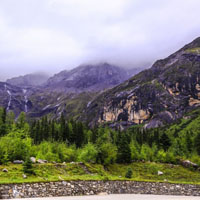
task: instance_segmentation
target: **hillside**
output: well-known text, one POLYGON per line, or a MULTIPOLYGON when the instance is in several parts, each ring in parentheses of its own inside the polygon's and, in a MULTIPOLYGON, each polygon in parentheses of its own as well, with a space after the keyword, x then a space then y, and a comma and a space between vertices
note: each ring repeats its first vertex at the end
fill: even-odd
POLYGON ((199 51, 200 47, 200 38, 197 38, 192 42, 173 54, 166 58, 165 59, 156 61, 150 69, 141 72, 130 79, 112 89, 101 94, 93 100, 82 118, 83 119, 87 118, 92 124, 113 123, 123 124, 124 126, 144 123, 147 128, 156 127, 169 123, 183 116, 184 113, 197 107, 200 105, 200 84, 199 80, 200 76, 200 55, 199 51))
POLYGON ((0 184, 34 182, 60 181, 63 180, 69 181, 76 180, 120 180, 154 182, 184 183, 185 184, 200 184, 200 177, 199 173, 183 167, 178 165, 163 164, 151 163, 146 163, 139 162, 127 165, 117 164, 108 165, 106 170, 102 165, 94 164, 73 163, 59 164, 34 164, 35 175, 27 175, 26 179, 23 178, 23 169, 22 165, 11 164, 8 166, 0 165, 0 174, 1 178, 0 180, 0 184), (125 175, 128 168, 132 168, 133 172, 133 177, 130 179, 126 178, 125 175), (164 174, 161 176, 158 175, 158 171, 162 171, 164 174), (1 171, 5 168, 9 169, 7 173, 1 171), (191 181, 191 176, 193 178, 191 181))

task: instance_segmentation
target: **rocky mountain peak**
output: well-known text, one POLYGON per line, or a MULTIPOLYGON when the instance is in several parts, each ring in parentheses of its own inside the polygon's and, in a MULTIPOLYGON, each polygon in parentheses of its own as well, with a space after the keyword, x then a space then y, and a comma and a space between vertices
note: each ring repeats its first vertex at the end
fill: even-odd
POLYGON ((126 80, 130 77, 130 75, 127 70, 125 70, 119 67, 106 63, 101 63, 99 64, 93 65, 89 64, 85 65, 82 65, 69 71, 63 71, 55 75, 48 80, 46 85, 45 86, 47 89, 65 92, 79 93, 85 91, 98 91, 113 87, 114 86, 126 80))
POLYGON ((150 69, 141 72, 123 83, 112 89, 97 96, 95 100, 93 100, 85 113, 93 118, 88 120, 92 123, 109 123, 113 124, 117 123, 130 124, 135 124, 146 123, 146 127, 153 127, 162 125, 173 121, 183 116, 184 113, 199 106, 200 106, 200 38, 198 38, 192 42, 168 57, 164 59, 156 61, 150 69), (95 113, 95 117, 93 113, 95 113))

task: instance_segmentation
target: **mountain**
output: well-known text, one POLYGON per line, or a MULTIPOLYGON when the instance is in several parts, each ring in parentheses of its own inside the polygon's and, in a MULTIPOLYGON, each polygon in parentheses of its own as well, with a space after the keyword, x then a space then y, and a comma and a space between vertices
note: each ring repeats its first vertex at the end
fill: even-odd
POLYGON ((97 96, 89 105, 80 119, 89 121, 91 125, 97 124, 110 123, 112 126, 121 124, 125 126, 144 123, 146 128, 157 127, 169 123, 183 116, 184 113, 197 107, 200 106, 200 38, 198 38, 192 42, 173 54, 166 58, 155 62, 151 68, 143 71, 121 84, 97 96))
POLYGON ((76 68, 69 71, 66 70, 59 73, 50 78, 45 85, 45 88, 51 90, 68 93, 79 93, 88 91, 93 92, 101 91, 105 89, 111 88, 121 83, 131 77, 132 73, 134 73, 133 70, 131 71, 120 68, 116 66, 111 65, 107 63, 100 63, 102 64, 92 65, 82 65, 76 68))
POLYGON ((48 79, 44 86, 40 88, 40 91, 30 96, 29 99, 31 100, 33 107, 28 113, 30 117, 40 117, 44 115, 48 114, 52 117, 56 117, 61 115, 61 112, 65 114, 66 118, 71 118, 78 119, 84 112, 84 111, 93 99, 100 93, 104 90, 111 88, 126 80, 134 73, 133 69, 129 70, 125 70, 121 68, 105 63, 95 65, 83 65, 69 71, 66 70, 59 73, 48 79))
POLYGON ((73 118, 77 119, 83 113, 86 108, 95 97, 97 95, 102 92, 102 91, 117 85, 130 77, 134 71, 133 69, 129 70, 125 70, 115 66, 105 63, 101 64, 95 65, 83 65, 69 71, 63 71, 46 80, 46 75, 43 80, 41 75, 28 75, 15 78, 9 80, 5 83, 1 82, 2 88, 0 91, 0 97, 2 96, 0 106, 6 107, 8 111, 12 109, 17 116, 22 111, 26 112, 29 118, 37 118, 48 114, 51 118, 56 118, 62 114, 63 112, 67 118, 73 118))
POLYGON ((22 76, 12 78, 7 80, 6 82, 12 85, 23 87, 38 86, 42 85, 43 84, 48 80, 49 76, 45 74, 39 73, 35 73, 37 74, 29 74, 22 76))
POLYGON ((32 106, 32 102, 29 100, 28 100, 27 96, 30 95, 36 91, 32 90, 23 89, 19 87, 15 86, 9 84, 4 82, 0 82, 0 106, 6 108, 7 111, 13 110, 17 117, 22 111, 27 112, 32 106))

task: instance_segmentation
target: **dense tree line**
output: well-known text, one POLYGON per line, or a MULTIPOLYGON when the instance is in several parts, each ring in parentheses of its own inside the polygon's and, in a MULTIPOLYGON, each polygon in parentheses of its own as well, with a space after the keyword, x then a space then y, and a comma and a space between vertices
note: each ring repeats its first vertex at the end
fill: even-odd
POLYGON ((90 128, 86 125, 80 122, 72 120, 73 119, 66 121, 64 115, 63 115, 57 120, 50 119, 46 116, 40 119, 27 123, 25 113, 21 113, 16 120, 12 112, 6 112, 6 109, 0 108, 0 163, 4 163, 18 159, 24 159, 28 156, 33 156, 50 161, 63 162, 77 161, 99 163, 105 165, 117 162, 118 163, 129 163, 133 161, 150 161, 159 162, 176 163, 180 158, 184 159, 188 158, 200 164, 200 118, 197 117, 191 120, 183 120, 178 123, 168 127, 149 129, 145 129, 141 126, 134 126, 126 130, 126 131, 114 130, 107 127, 100 127, 90 128))

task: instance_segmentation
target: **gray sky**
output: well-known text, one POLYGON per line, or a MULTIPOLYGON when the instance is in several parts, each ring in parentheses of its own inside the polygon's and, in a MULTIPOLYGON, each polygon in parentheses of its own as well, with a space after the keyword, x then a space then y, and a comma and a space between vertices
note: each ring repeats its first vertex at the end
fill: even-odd
POLYGON ((44 71, 52 74, 64 69, 70 69, 76 66, 84 63, 107 62, 127 67, 146 67, 152 64, 156 60, 167 56, 200 35, 200 0, 0 0, 0 80, 13 76, 20 75, 33 72, 44 71))

